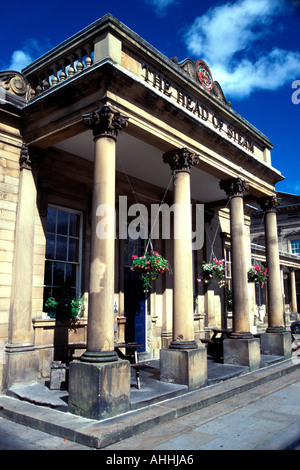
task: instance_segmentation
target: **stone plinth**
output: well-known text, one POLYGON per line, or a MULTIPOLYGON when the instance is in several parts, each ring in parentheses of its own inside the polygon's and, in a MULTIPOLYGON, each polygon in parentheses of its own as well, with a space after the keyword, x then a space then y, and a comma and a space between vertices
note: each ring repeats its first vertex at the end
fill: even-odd
POLYGON ((186 385, 192 390, 197 389, 204 385, 207 380, 207 355, 206 348, 184 349, 169 349, 160 350, 160 362, 161 366, 160 373, 160 380, 164 382, 174 383, 186 385))
POLYGON ((33 344, 7 344, 5 349, 6 357, 5 355, 6 360, 4 365, 6 380, 4 388, 6 390, 14 386, 18 386, 33 383, 38 380, 38 375, 39 361, 38 354, 33 344))
POLYGON ((90 363, 78 361, 74 361, 70 363, 69 376, 69 411, 74 414, 89 418, 98 420, 107 418, 129 411, 130 407, 130 365, 128 361, 118 360, 114 362, 104 363, 90 363))
POLYGON ((261 353, 266 354, 283 356, 287 359, 292 357, 292 341, 290 332, 268 332, 261 335, 261 353))
POLYGON ((250 368, 250 370, 257 370, 260 366, 260 340, 257 338, 244 339, 230 338, 226 338, 223 343, 223 360, 224 364, 232 364, 237 365, 246 366, 250 368))

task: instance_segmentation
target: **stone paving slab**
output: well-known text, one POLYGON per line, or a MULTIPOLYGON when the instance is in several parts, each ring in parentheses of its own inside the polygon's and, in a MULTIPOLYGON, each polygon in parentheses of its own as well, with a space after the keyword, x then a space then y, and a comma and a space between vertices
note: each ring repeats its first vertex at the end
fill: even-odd
POLYGON ((288 426, 285 426, 283 430, 275 435, 270 436, 269 439, 265 440, 263 444, 260 444, 254 447, 254 450, 295 450, 295 447, 300 444, 300 419, 297 419, 296 421, 288 426))
POLYGON ((288 360, 229 380, 205 387, 199 390, 187 393, 178 397, 165 400, 159 403, 135 410, 116 417, 100 421, 92 420, 50 408, 33 404, 9 396, 0 396, 0 415, 12 421, 40 430, 49 434, 65 438, 78 443, 95 448, 102 448, 161 424, 166 423, 180 416, 202 409, 231 397, 237 396, 248 390, 253 390, 260 385, 287 375, 299 369, 299 365, 288 360))
POLYGON ((67 439, 51 435, 48 434, 36 429, 16 423, 0 417, 0 450, 29 450, 33 451, 40 450, 91 450, 90 447, 81 445, 67 439))
POLYGON ((274 449, 283 450, 287 449, 298 450, 296 446, 300 447, 300 413, 298 405, 298 394, 300 382, 300 368, 290 374, 285 375, 276 380, 271 381, 220 402, 186 415, 163 425, 158 426, 138 435, 107 447, 104 449, 111 451, 138 450, 166 451, 228 450, 270 450, 274 449), (290 407, 286 407, 287 402, 293 404, 294 411, 292 414, 290 407))

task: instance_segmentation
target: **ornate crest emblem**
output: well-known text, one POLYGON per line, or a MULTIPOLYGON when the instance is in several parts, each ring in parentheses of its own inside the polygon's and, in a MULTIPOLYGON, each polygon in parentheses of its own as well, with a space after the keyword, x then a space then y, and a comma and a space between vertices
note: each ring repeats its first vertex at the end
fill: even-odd
POLYGON ((196 71, 199 82, 201 83, 203 87, 210 91, 213 87, 213 80, 212 75, 209 68, 206 63, 202 60, 198 60, 196 63, 196 71))

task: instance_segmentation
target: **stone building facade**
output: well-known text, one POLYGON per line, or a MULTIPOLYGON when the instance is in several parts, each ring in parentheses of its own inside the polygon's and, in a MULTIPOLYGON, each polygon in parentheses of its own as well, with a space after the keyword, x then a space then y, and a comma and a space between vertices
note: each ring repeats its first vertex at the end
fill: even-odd
POLYGON ((99 418, 127 410, 130 391, 128 362, 118 359, 114 346, 116 342, 137 341, 141 346, 139 351, 150 358, 160 358, 162 380, 184 383, 192 389, 201 387, 206 381, 206 349, 201 340, 209 337, 212 326, 231 328, 231 334, 224 344, 224 361, 247 365, 252 369, 259 367, 261 346, 256 334, 254 288, 247 283, 247 271, 251 265, 250 212, 247 205, 259 200, 265 212, 266 260, 270 268, 268 287, 268 324, 266 338, 277 355, 289 356, 290 349, 278 298, 281 285, 276 217, 276 183, 284 178, 271 164, 271 144, 268 138, 235 112, 204 61, 168 59, 111 15, 106 15, 31 64, 20 73, 0 72, 0 157, 1 261, 0 284, 1 294, 0 339, 4 347, 0 371, 1 388, 5 391, 13 385, 30 382, 49 375, 51 361, 79 358, 70 362, 70 411, 93 417, 91 409, 102 409, 99 418), (132 255, 141 256, 150 242, 151 247, 169 260, 174 274, 159 276, 148 295, 142 291, 139 277, 131 269, 132 255), (227 281, 233 294, 232 308, 228 309, 225 290, 214 283, 199 283, 202 262, 214 258, 225 260, 227 281), (80 317, 53 316, 46 302, 49 297, 60 298, 62 310, 71 308, 70 298, 81 305, 80 317), (83 388, 89 388, 90 396, 85 398, 83 388), (93 403, 88 410, 82 401, 93 403))

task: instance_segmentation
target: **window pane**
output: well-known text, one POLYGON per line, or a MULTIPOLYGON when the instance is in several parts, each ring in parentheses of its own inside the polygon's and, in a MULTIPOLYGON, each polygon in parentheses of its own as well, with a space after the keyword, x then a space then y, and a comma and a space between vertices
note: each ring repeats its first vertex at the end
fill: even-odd
POLYGON ((53 285, 56 286, 62 286, 64 282, 64 274, 65 264, 63 263, 54 263, 53 276, 53 285))
POLYGON ((67 260, 67 237, 57 236, 56 251, 56 259, 59 260, 67 260))
POLYGON ((297 254, 300 255, 300 239, 295 239, 297 240, 291 240, 291 250, 293 254, 297 254))
POLYGON ((69 248, 68 261, 70 261, 74 262, 78 261, 78 240, 73 238, 70 238, 69 241, 69 248))
POLYGON ((47 286, 51 286, 52 284, 52 270, 53 262, 47 261, 46 260, 45 267, 45 272, 44 285, 47 286))
POLYGON ((51 235, 47 234, 46 247, 46 258, 49 259, 55 259, 55 235, 51 235))
POLYGON ((44 301, 45 303, 47 299, 53 295, 52 290, 50 287, 45 287, 44 290, 44 301))
POLYGON ((80 227, 81 215, 63 210, 49 207, 47 214, 46 247, 45 273, 44 280, 44 301, 50 296, 49 291, 54 296, 59 298, 60 300, 65 299, 71 295, 75 297, 77 288, 80 288, 80 280, 78 277, 80 273, 80 262, 79 255, 81 243, 80 234, 80 227))
POLYGON ((66 264, 66 281, 69 287, 70 286, 72 288, 76 288, 76 265, 68 264, 66 264))
POLYGON ((79 216, 76 214, 70 213, 70 220, 69 231, 69 235, 72 236, 79 237, 79 216))
POLYGON ((50 208, 48 208, 47 215, 47 232, 55 233, 56 229, 56 213, 57 213, 56 209, 50 208))
POLYGON ((68 233, 68 213, 64 211, 58 210, 57 230, 57 233, 67 235, 68 233))

